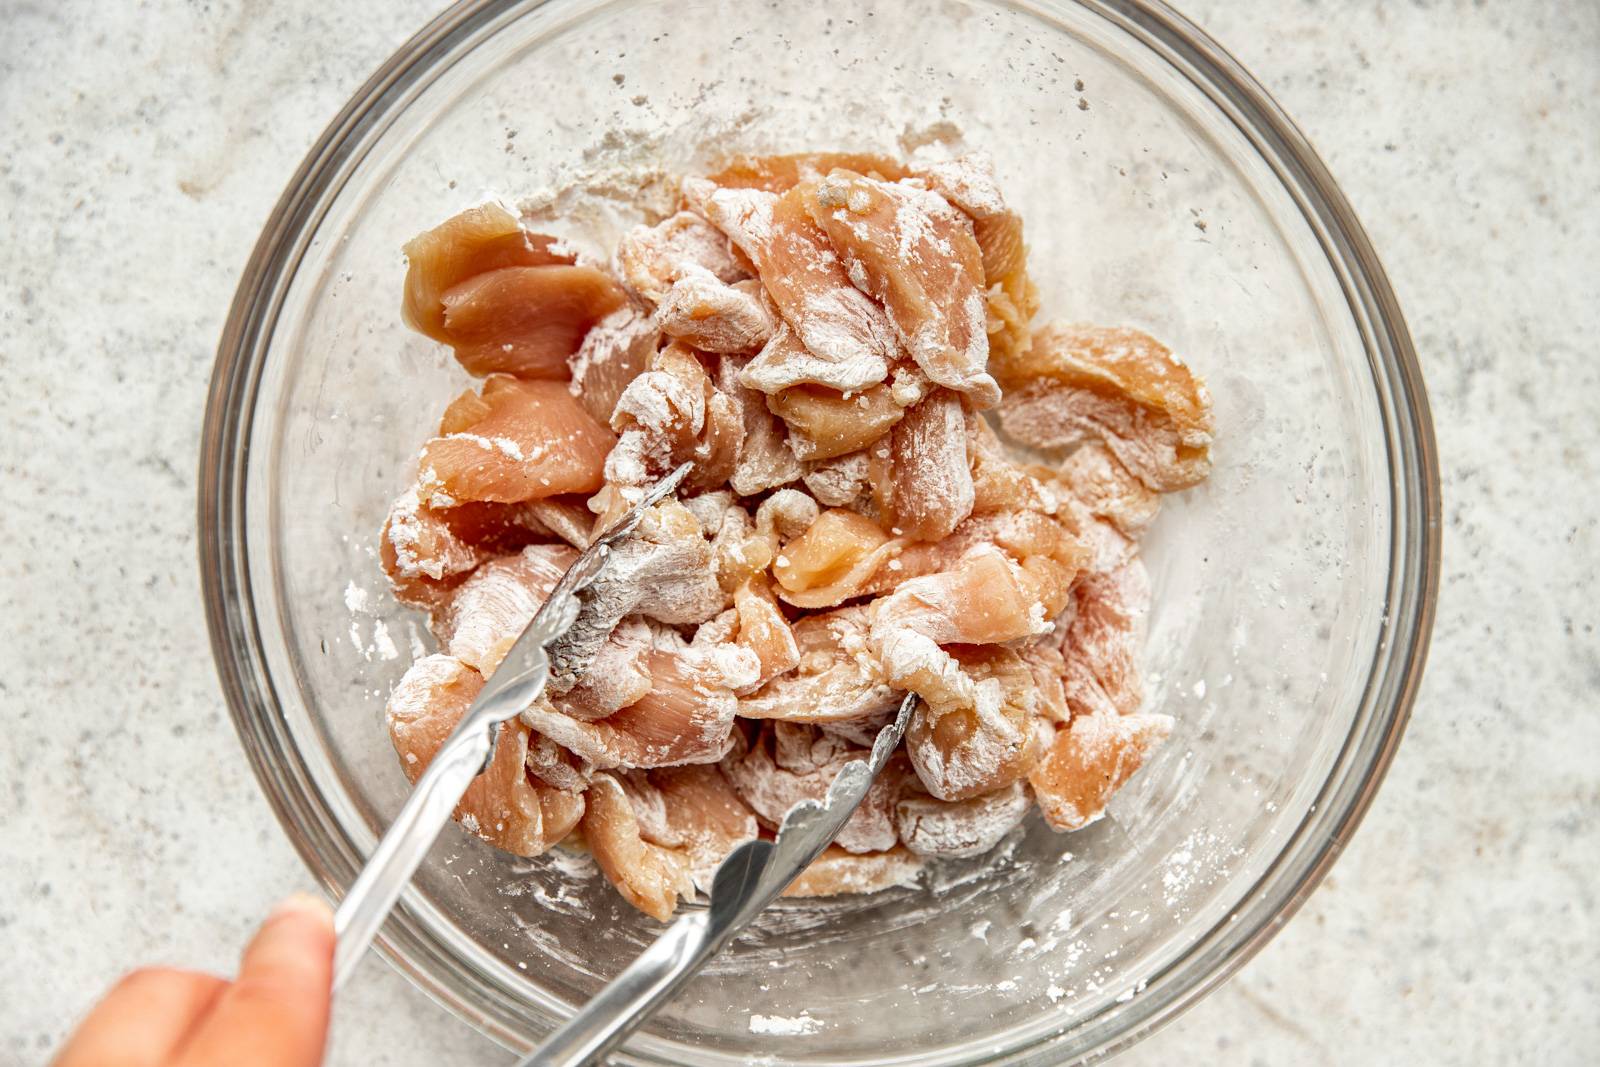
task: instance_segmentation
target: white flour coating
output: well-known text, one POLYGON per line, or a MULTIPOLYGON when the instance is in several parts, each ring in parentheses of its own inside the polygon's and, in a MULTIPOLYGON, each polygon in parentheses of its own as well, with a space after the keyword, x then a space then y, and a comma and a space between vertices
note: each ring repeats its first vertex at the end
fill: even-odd
POLYGON ((974 152, 950 160, 931 162, 912 161, 908 168, 910 172, 974 219, 986 219, 1008 214, 1008 209, 994 172, 992 159, 985 153, 974 152))
POLYGON ((890 395, 896 405, 907 409, 922 400, 933 388, 933 382, 920 367, 902 365, 895 368, 891 383, 890 395))
POLYGON ((956 394, 941 389, 910 409, 893 429, 891 470, 894 486, 894 504, 899 526, 918 540, 937 541, 949 535, 972 511, 976 501, 962 401, 956 394))
POLYGON ((1019 825, 1031 806, 1032 798, 1025 784, 1018 782, 993 793, 958 802, 943 802, 930 797, 906 796, 896 804, 894 812, 895 827, 900 840, 912 851, 925 856, 961 857, 981 855, 997 844, 1004 835, 1019 825))
POLYGON ((492 452, 497 452, 516 462, 535 462, 548 454, 548 448, 542 447, 535 449, 533 455, 527 455, 518 443, 510 438, 502 436, 490 437, 468 432, 459 432, 446 435, 445 440, 466 441, 492 452))
POLYGON ((650 303, 660 303, 677 281, 693 270, 703 271, 725 283, 735 282, 749 276, 733 254, 727 237, 698 214, 691 212, 679 212, 655 226, 640 225, 628 230, 618 243, 614 261, 617 273, 627 286, 650 303))
POLYGON ((831 459, 811 462, 804 465, 804 473, 800 476, 806 487, 820 504, 830 507, 845 507, 857 505, 869 489, 869 455, 864 449, 831 459))
POLYGON ((347 610, 353 613, 366 613, 370 611, 370 594, 364 589, 360 587, 353 581, 348 582, 344 592, 344 602, 347 610))
POLYGON ((781 322, 772 337, 741 373, 740 381, 751 389, 770 394, 801 384, 823 385, 843 391, 864 389, 885 379, 889 364, 881 355, 871 354, 840 359, 814 354, 788 322, 781 322))
POLYGON ((590 415, 604 425, 610 425, 618 399, 629 383, 647 368, 658 346, 660 332, 651 318, 630 305, 612 313, 589 329, 578 351, 568 361, 571 377, 568 390, 578 398, 590 415))
MULTIPOLYGON (((684 182, 685 196, 767 276, 767 289, 784 317, 813 358, 841 369, 832 372, 813 366, 817 373, 859 382, 835 388, 859 388, 883 379, 897 352, 893 330, 883 311, 844 278, 837 257, 809 231, 778 227, 774 221, 775 193, 746 189, 720 189, 693 180, 684 182), (780 286, 775 280, 778 269, 786 275, 780 286), (782 263, 773 262, 781 254, 782 263)), ((753 379, 745 383, 761 389, 753 379)))
POLYGON ((383 619, 374 620, 372 647, 380 659, 387 661, 396 659, 399 655, 399 651, 388 631, 388 627, 383 619))
MULTIPOLYGON (((400 495, 391 506, 385 526, 385 535, 394 553, 396 575, 403 578, 439 580, 471 570, 483 560, 484 553, 458 540, 441 521, 425 511, 421 491, 417 485, 413 485, 400 495)), ((356 609, 349 604, 347 591, 347 606, 353 613, 356 609)))
POLYGON ((727 284, 709 271, 694 265, 685 268, 655 310, 655 321, 663 332, 704 352, 719 353, 746 353, 758 351, 772 336, 776 327, 773 315, 761 297, 759 283, 748 281, 727 284))
POLYGON ((742 373, 749 361, 737 356, 725 355, 718 361, 716 385, 735 405, 744 431, 734 469, 728 480, 732 489, 741 496, 749 496, 793 482, 801 476, 801 464, 788 444, 782 422, 766 407, 764 395, 743 383, 742 373))
POLYGON ((803 1011, 799 1015, 790 1017, 755 1014, 751 1015, 748 1025, 752 1034, 791 1036, 814 1033, 821 1029, 821 1022, 803 1011))
POLYGON ((385 716, 392 733, 400 725, 410 723, 427 716, 439 691, 457 683, 470 671, 469 667, 453 656, 435 653, 413 662, 391 693, 386 705, 385 716))
POLYGON ((794 489, 780 489, 761 503, 756 512, 755 521, 757 531, 764 536, 775 535, 787 540, 797 537, 808 529, 819 518, 820 512, 817 502, 804 492, 794 489))
POLYGON ((621 432, 618 442, 606 459, 604 474, 607 480, 618 484, 641 486, 660 473, 671 468, 674 449, 684 438, 696 436, 704 429, 706 420, 706 400, 704 391, 665 371, 646 371, 631 381, 618 399, 611 421, 612 428, 621 432))
POLYGON ((862 387, 883 380, 899 350, 891 325, 883 311, 845 278, 843 284, 830 288, 807 291, 798 307, 784 308, 785 315, 809 353, 837 369, 811 379, 843 390, 862 387), (861 380, 859 384, 844 384, 861 380))

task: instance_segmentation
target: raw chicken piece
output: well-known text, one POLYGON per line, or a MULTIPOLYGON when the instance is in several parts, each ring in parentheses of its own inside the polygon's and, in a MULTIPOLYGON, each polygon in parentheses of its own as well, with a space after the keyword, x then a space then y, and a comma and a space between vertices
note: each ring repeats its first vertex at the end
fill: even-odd
POLYGON ((1026 274, 1026 254, 1021 216, 1007 207, 993 172, 992 161, 983 153, 974 153, 944 162, 909 166, 909 171, 973 220, 974 237, 981 251, 988 316, 987 326, 992 360, 1000 363, 1025 353, 1032 343, 1027 324, 1039 307, 1037 288, 1026 274))
POLYGON ((890 537, 868 518, 844 509, 828 509, 802 535, 787 542, 776 556, 772 571, 780 586, 778 594, 785 602, 804 609, 831 607, 859 594, 863 585, 905 546, 902 540, 890 537))
MULTIPOLYGON (((718 515, 716 523, 706 528, 714 531, 711 545, 713 568, 719 587, 730 596, 744 583, 766 571, 776 551, 776 540, 759 532, 745 507, 733 502, 731 494, 726 494, 727 502, 718 515)), ((723 494, 705 494, 692 500, 690 504, 723 494)))
POLYGON ((793 632, 777 603, 767 582, 759 578, 752 578, 739 587, 734 596, 734 610, 737 615, 736 643, 752 651, 760 662, 759 684, 763 684, 795 668, 800 661, 800 652, 793 632))
POLYGON ((675 282, 692 269, 702 270, 725 283, 734 283, 750 276, 737 259, 726 236, 700 216, 691 212, 680 212, 654 226, 636 226, 621 238, 616 253, 617 271, 627 286, 653 305, 662 302, 675 282))
POLYGON ((616 438, 594 421, 560 382, 523 381, 497 374, 484 382, 481 397, 488 411, 467 430, 432 439, 424 446, 419 462, 419 489, 429 506, 445 507, 469 501, 519 502, 561 494, 592 492, 602 486, 604 461, 616 438))
POLYGON ((576 352, 589 328, 626 303, 622 288, 606 274, 589 266, 563 265, 513 266, 478 274, 448 289, 442 296, 445 340, 454 347, 457 360, 471 374, 510 373, 524 378, 565 379, 568 359, 576 352))
POLYGON ((750 496, 791 483, 801 476, 801 465, 787 441, 783 423, 768 410, 763 395, 742 383, 740 375, 746 361, 737 356, 723 356, 718 363, 716 384, 718 389, 731 400, 739 414, 743 429, 735 465, 727 483, 739 496, 750 496))
POLYGON ((973 698, 967 702, 934 704, 924 698, 914 709, 906 734, 906 750, 921 782, 934 797, 944 801, 959 801, 999 790, 1023 778, 1039 758, 1041 745, 1037 725, 1039 709, 1031 672, 1019 654, 1008 648, 995 646, 967 647, 952 649, 950 656, 963 678, 971 683, 973 698))
POLYGON ((438 435, 444 436, 467 431, 490 415, 494 408, 478 393, 468 388, 454 398, 442 413, 439 426, 438 435))
POLYGON ((576 624, 550 647, 552 669, 549 691, 558 695, 571 689, 623 617, 638 613, 671 625, 702 623, 723 610, 727 602, 714 571, 711 545, 703 538, 699 522, 683 505, 669 498, 646 512, 632 536, 613 549, 608 564, 599 577, 581 595, 581 608, 576 624))
POLYGON ((628 385, 649 367, 652 358, 660 346, 661 334, 653 319, 630 305, 617 310, 598 322, 589 330, 576 354, 569 361, 570 378, 569 388, 595 420, 609 426, 618 400, 628 385))
POLYGON ((581 793, 587 789, 592 775, 589 768, 580 765, 576 757, 549 739, 530 731, 526 764, 528 772, 538 781, 555 789, 573 793, 581 793))
POLYGON ((516 506, 519 514, 526 521, 531 520, 550 534, 579 549, 586 548, 589 544, 594 523, 594 517, 578 498, 567 497, 550 497, 539 500, 531 501, 516 506))
MULTIPOLYGON (((769 828, 776 828, 790 808, 804 800, 821 800, 840 769, 850 760, 864 758, 867 751, 852 749, 804 724, 779 721, 763 731, 743 756, 727 761, 722 767, 739 796, 769 828)), ((896 777, 882 774, 873 782, 860 806, 849 817, 834 841, 840 847, 855 854, 887 850, 897 843, 891 817, 896 777)))
POLYGON ((1058 727, 1048 750, 1028 775, 1040 809, 1047 822, 1056 830, 1077 830, 1102 818, 1107 801, 1141 765, 1150 751, 1169 736, 1174 725, 1171 717, 1163 715, 1084 714, 1074 718, 1070 726, 1058 727))
POLYGON ((1053 514, 1057 511, 1059 503, 1055 494, 1026 467, 1011 461, 987 420, 969 412, 966 423, 968 447, 974 491, 973 514, 978 515, 1029 510, 1053 514))
POLYGON ((800 343, 789 354, 807 353, 817 361, 807 365, 807 380, 843 391, 857 390, 884 380, 900 346, 882 309, 852 285, 825 234, 811 221, 796 191, 780 196, 759 190, 720 188, 706 182, 685 181, 684 194, 753 262, 768 293, 800 343))
POLYGON ((553 238, 524 231, 518 219, 499 203, 488 203, 466 210, 406 243, 404 250, 408 261, 402 310, 406 324, 437 341, 451 341, 445 327, 444 292, 477 275, 506 267, 570 264, 575 260, 553 238))
POLYGON ((581 824, 583 837, 602 872, 631 905, 661 922, 669 920, 680 898, 689 899, 694 891, 688 857, 682 852, 647 843, 641 836, 640 825, 629 798, 616 777, 603 773, 596 774, 587 793, 588 807, 581 824))
POLYGON ((1035 557, 1044 557, 1060 565, 1062 570, 1044 605, 1045 616, 1054 616, 1064 604, 1066 587, 1087 559, 1086 551, 1071 531, 1055 517, 1035 511, 1019 511, 1007 513, 975 516, 965 521, 940 542, 908 544, 860 588, 861 593, 874 594, 889 591, 911 579, 951 569, 971 549, 980 544, 994 544, 1020 563, 1035 557))
POLYGON ((1004 431, 1025 444, 1040 448, 1064 448, 1098 438, 1150 489, 1165 493, 1198 484, 1209 473, 1213 423, 1210 396, 1203 383, 1169 350, 1141 331, 1057 323, 1037 330, 1030 353, 996 369, 1010 387, 1000 413, 1004 431))
POLYGON ((657 644, 646 662, 653 685, 645 697, 605 718, 588 723, 557 711, 547 696, 522 713, 523 723, 599 768, 648 768, 693 763, 715 763, 728 749, 736 708, 735 690, 749 686, 758 670, 753 657, 739 649, 748 658, 731 663, 723 649, 692 649, 675 636, 676 646, 657 644))
POLYGON ((770 411, 784 420, 790 432, 789 443, 798 459, 808 461, 825 460, 858 450, 881 437, 906 414, 894 401, 887 386, 878 385, 852 395, 816 385, 800 385, 767 396, 767 405, 770 411))
POLYGON ((1064 480, 1058 468, 1031 463, 1023 469, 1044 486, 1057 503, 1056 517, 1073 530, 1085 553, 1084 570, 1103 573, 1115 570, 1134 556, 1138 548, 1137 540, 1122 532, 1109 518, 1098 515, 1078 497, 1072 485, 1064 480))
POLYGON ((1061 463, 1057 471, 1057 478, 1092 515, 1107 520, 1129 538, 1138 538, 1154 519, 1160 508, 1161 495, 1148 488, 1131 473, 1103 443, 1092 441, 1084 444, 1061 463))
POLYGON ((884 378, 874 366, 856 373, 854 367, 842 368, 836 360, 814 356, 787 322, 780 321, 774 333, 747 366, 741 376, 741 382, 748 387, 764 393, 775 394, 799 385, 814 385, 837 391, 849 392, 875 385, 884 378))
POLYGON ((679 277, 656 309, 655 321, 663 332, 702 351, 714 353, 752 353, 760 350, 772 336, 776 327, 775 312, 769 309, 759 282, 751 280, 727 284, 707 270, 690 267, 679 277))
POLYGON ((934 192, 874 180, 841 168, 819 182, 797 187, 813 220, 822 228, 841 258, 847 275, 861 290, 882 301, 902 345, 931 380, 968 395, 978 408, 992 407, 1000 398, 999 386, 986 370, 989 356, 981 252, 972 234, 971 222, 934 192))
POLYGON ((859 511, 869 491, 868 470, 868 453, 863 449, 827 460, 810 462, 804 465, 801 477, 806 487, 820 504, 830 507, 846 507, 859 511))
MULTIPOLYGON (((1020 652, 1032 675, 1039 703, 1040 716, 1052 722, 1064 724, 1070 721, 1073 713, 1067 701, 1064 681, 1067 670, 1065 660, 1060 650, 1060 639, 1052 632, 1025 646, 1020 652)), ((1071 623, 1065 616, 1055 624, 1063 636, 1071 623)))
POLYGON ((755 523, 758 532, 774 539, 792 539, 804 534, 818 519, 821 513, 817 503, 801 490, 783 489, 771 495, 758 506, 755 523))
POLYGON ((1090 714, 1131 714, 1138 711, 1144 697, 1138 666, 1138 654, 1143 643, 1151 592, 1147 572, 1136 556, 1111 573, 1091 573, 1082 577, 1073 589, 1075 611, 1060 646, 1066 667, 1064 678, 1066 700, 1074 716, 1090 714))
POLYGON ((604 466, 606 480, 622 486, 641 487, 689 461, 695 466, 686 483, 691 488, 716 488, 725 483, 734 469, 743 432, 743 418, 735 402, 716 388, 692 349, 675 342, 653 355, 650 369, 629 383, 617 402, 610 426, 622 434, 604 466))
POLYGON ((706 396, 710 381, 696 358, 679 347, 652 354, 650 368, 632 380, 619 397, 611 419, 611 427, 621 433, 618 443, 605 462, 606 481, 623 486, 643 486, 691 458, 706 425, 706 396))
POLYGON ((785 897, 803 898, 879 892, 888 888, 916 886, 922 861, 907 849, 898 846, 885 852, 856 855, 831 845, 784 892, 785 897))
POLYGON ((1049 629, 1042 605, 1032 596, 1024 569, 991 544, 980 544, 967 551, 952 569, 906 581, 888 596, 872 603, 869 640, 889 685, 915 691, 938 712, 976 707, 980 695, 978 681, 963 670, 961 662, 942 646, 957 644, 980 645, 1001 643, 1038 635, 1049 629))
MULTIPOLYGON (((884 683, 879 666, 867 647, 868 619, 864 604, 799 618, 792 627, 799 657, 796 670, 773 679, 754 694, 740 699, 739 716, 751 719, 779 719, 820 724, 866 720, 893 714, 901 701, 901 694, 884 683)), ((876 722, 871 731, 874 735, 883 722, 876 722)))
POLYGON ((566 545, 530 545, 517 555, 498 558, 482 565, 433 613, 432 628, 442 648, 488 677, 493 673, 566 570, 577 560, 578 553, 566 545))
POLYGON ((785 192, 802 182, 822 178, 835 169, 843 168, 892 180, 901 177, 905 171, 899 162, 889 157, 867 153, 817 152, 766 156, 739 156, 708 179, 716 185, 731 188, 753 188, 775 193, 785 192))
POLYGON ((529 545, 559 538, 576 547, 586 546, 592 515, 575 499, 558 497, 515 504, 475 501, 438 509, 425 504, 416 485, 401 495, 392 506, 380 536, 380 560, 398 600, 432 609, 480 563, 494 556, 512 554, 529 545))
MULTIPOLYGON (((585 808, 583 796, 537 785, 528 779, 524 764, 528 749, 528 730, 514 720, 502 726, 490 766, 469 785, 454 815, 467 829, 495 847, 526 857, 540 854, 566 836, 578 822, 585 808)), ((415 662, 396 687, 388 702, 386 716, 390 734, 408 779, 415 784, 484 685, 481 675, 459 660, 445 655, 431 655, 415 662)))
POLYGON ((619 769, 607 772, 622 788, 638 822, 640 836, 644 842, 678 849, 684 842, 682 835, 669 825, 666 803, 660 791, 650 783, 647 771, 619 769))
POLYGON ((753 812, 744 804, 719 766, 697 765, 649 771, 649 781, 661 795, 669 829, 681 842, 681 848, 688 856, 691 874, 695 887, 708 894, 716 868, 737 846, 758 836, 759 824, 753 812))
POLYGON ((405 603, 432 608, 487 557, 485 552, 459 538, 442 515, 424 504, 415 485, 393 503, 380 536, 380 562, 391 583, 396 598, 405 603))
POLYGON ((973 479, 969 463, 964 408, 959 394, 940 388, 909 409, 903 419, 893 427, 890 465, 895 532, 917 541, 937 541, 949 535, 973 510, 975 497, 973 479))
POLYGON ((954 802, 941 801, 922 792, 901 796, 894 807, 894 822, 897 834, 908 849, 921 856, 962 857, 979 855, 989 850, 1022 821, 1033 800, 1025 783, 1019 781, 997 791, 954 802))

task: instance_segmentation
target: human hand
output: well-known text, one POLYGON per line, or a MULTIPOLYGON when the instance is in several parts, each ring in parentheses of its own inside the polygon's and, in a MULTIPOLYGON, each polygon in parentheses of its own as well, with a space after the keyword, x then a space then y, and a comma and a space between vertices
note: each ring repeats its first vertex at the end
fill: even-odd
POLYGON ((211 975, 166 968, 140 969, 122 978, 84 1020, 53 1063, 57 1067, 320 1067, 330 1011, 332 960, 335 942, 331 913, 323 901, 298 894, 282 902, 265 921, 243 953, 238 977, 231 982, 211 975))

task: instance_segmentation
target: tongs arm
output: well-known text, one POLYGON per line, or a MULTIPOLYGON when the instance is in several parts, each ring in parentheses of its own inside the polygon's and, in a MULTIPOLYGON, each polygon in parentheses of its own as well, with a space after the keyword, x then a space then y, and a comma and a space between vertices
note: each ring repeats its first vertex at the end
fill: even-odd
POLYGON ((341 902, 335 914, 336 944, 333 985, 336 990, 349 978, 474 778, 490 765, 501 725, 519 714, 542 695, 550 674, 549 646, 573 627, 580 609, 577 594, 594 581, 604 569, 613 548, 631 534, 646 510, 675 490, 691 468, 686 463, 651 488, 616 525, 598 535, 562 577, 420 777, 408 799, 341 902))

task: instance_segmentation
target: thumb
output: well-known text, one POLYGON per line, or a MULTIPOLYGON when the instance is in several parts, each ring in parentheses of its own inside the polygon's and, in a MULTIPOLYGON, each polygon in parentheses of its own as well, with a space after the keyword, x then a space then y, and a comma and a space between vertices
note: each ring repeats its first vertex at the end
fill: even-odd
POLYGON ((261 927, 244 952, 238 979, 219 997, 213 1011, 183 1049, 177 1061, 180 1067, 199 1067, 225 1063, 246 1067, 318 1067, 322 1060, 330 1007, 332 959, 335 940, 331 911, 320 899, 299 893, 280 904, 261 927))

